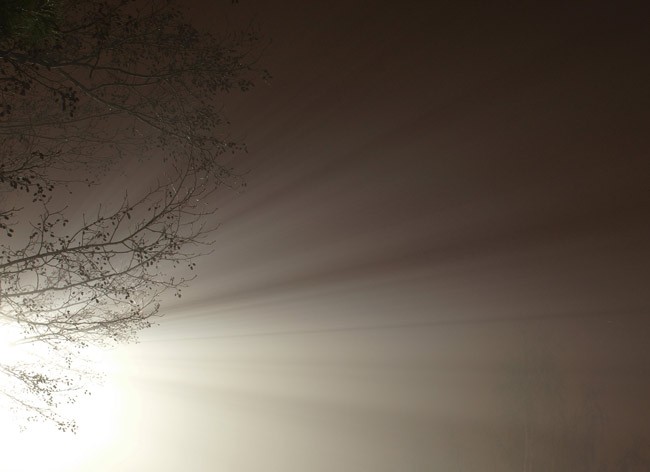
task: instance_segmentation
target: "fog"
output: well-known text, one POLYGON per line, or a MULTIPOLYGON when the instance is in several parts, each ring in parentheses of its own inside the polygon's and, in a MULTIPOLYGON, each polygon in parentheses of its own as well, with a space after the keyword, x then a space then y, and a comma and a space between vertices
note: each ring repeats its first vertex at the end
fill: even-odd
MULTIPOLYGON (((74 470, 247 471, 641 471, 650 467, 647 400, 650 396, 649 312, 650 244, 648 165, 648 42, 638 12, 564 6, 554 10, 452 4, 284 1, 274 5, 243 1, 231 9, 233 23, 255 16, 272 41, 262 60, 275 78, 246 95, 229 98, 225 110, 250 151, 239 163, 247 172, 247 191, 222 195, 213 253, 199 260, 198 277, 180 299, 166 303, 160 325, 143 333, 141 343, 116 351, 120 366, 110 379, 121 390, 114 411, 115 432, 74 470)), ((191 15, 208 26, 218 10, 211 2, 191 2, 191 15)))

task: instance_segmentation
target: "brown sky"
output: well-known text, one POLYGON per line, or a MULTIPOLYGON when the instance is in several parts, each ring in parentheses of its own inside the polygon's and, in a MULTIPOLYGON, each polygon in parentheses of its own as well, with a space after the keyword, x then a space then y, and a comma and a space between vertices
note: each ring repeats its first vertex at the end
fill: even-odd
POLYGON ((650 347, 650 244, 649 142, 650 100, 649 42, 641 13, 623 5, 537 5, 517 1, 496 9, 493 2, 480 2, 242 1, 231 8, 209 0, 189 2, 196 21, 219 25, 226 10, 233 25, 254 15, 272 41, 263 60, 274 76, 272 84, 228 101, 227 111, 251 150, 241 165, 251 170, 247 193, 223 200, 215 253, 201 262, 199 279, 158 328, 146 334, 143 343, 130 350, 128 417, 123 422, 123 440, 107 446, 85 470, 385 472, 392 471, 641 471, 650 468, 650 347))

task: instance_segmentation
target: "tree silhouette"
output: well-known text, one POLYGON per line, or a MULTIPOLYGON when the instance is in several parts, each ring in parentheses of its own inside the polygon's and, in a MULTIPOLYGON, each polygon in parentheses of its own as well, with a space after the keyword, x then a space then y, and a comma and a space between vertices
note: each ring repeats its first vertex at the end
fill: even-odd
MULTIPOLYGON (((5 377, 1 393, 31 417, 55 421, 61 429, 75 429, 75 423, 60 416, 56 408, 83 390, 88 369, 76 364, 84 347, 132 340, 158 312, 160 296, 171 289, 178 297, 188 278, 177 274, 180 265, 193 270, 194 261, 212 228, 206 225, 206 217, 214 211, 209 198, 220 186, 238 186, 242 182, 229 163, 231 153, 243 148, 226 134, 228 123, 217 104, 225 92, 249 90, 255 77, 267 78, 268 74, 255 66, 260 50, 260 38, 253 29, 218 36, 201 32, 187 22, 172 1, 107 0, 54 1, 24 2, 32 10, 42 3, 49 5, 46 27, 4 29, 0 38, 0 198, 0 229, 6 234, 0 246, 0 329, 20 328, 21 336, 13 343, 38 346, 43 354, 12 364, 0 358, 0 371, 5 377), (79 182, 93 185, 114 166, 137 158, 144 164, 156 163, 160 177, 133 197, 125 195, 119 203, 107 203, 80 217, 70 216, 66 195, 79 189, 79 182)), ((19 24, 24 24, 30 10, 24 7, 19 24)))

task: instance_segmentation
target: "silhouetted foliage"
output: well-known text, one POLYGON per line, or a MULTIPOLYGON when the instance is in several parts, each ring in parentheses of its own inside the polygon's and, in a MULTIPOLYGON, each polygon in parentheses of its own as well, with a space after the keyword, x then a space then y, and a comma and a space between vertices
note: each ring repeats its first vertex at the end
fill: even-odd
POLYGON ((193 270, 197 244, 205 244, 210 228, 205 226, 205 217, 213 211, 207 199, 220 186, 241 185, 226 155, 243 147, 226 135, 227 122, 217 105, 224 92, 249 90, 255 77, 267 78, 266 72, 255 68, 261 40, 254 30, 220 35, 202 33, 186 21, 173 1, 106 0, 57 1, 35 0, 27 2, 7 1, 1 7, 12 14, 2 26, 0 38, 0 197, 0 229, 5 235, 0 251, 0 326, 19 326, 24 334, 20 342, 42 345, 57 359, 56 375, 47 373, 53 362, 0 366, 7 380, 4 394, 37 417, 53 420, 63 429, 74 429, 74 424, 58 416, 56 407, 82 389, 85 371, 74 368, 73 361, 86 346, 131 340, 158 312, 161 293, 172 289, 178 296, 187 279, 173 275, 179 264, 193 270), (92 185, 112 166, 136 158, 146 164, 157 163, 161 176, 132 199, 125 194, 120 204, 107 204, 74 218, 60 196, 77 190, 79 181, 92 185), (8 205, 9 196, 19 203, 8 205))
POLYGON ((55 33, 60 14, 62 4, 61 0, 0 0, 0 38, 10 38, 25 45, 33 45, 55 33))

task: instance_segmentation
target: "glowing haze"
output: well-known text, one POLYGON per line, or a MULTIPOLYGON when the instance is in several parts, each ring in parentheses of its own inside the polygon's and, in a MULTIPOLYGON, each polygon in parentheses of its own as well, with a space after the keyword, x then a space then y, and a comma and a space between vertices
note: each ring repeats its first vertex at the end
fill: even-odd
MULTIPOLYGON (((199 277, 181 300, 168 305, 160 326, 144 333, 142 343, 106 354, 112 368, 105 387, 81 406, 80 431, 76 438, 35 431, 40 440, 4 432, 0 470, 131 471, 422 471, 645 470, 650 463, 647 400, 650 396, 649 314, 650 304, 650 194, 648 183, 648 39, 637 12, 565 6, 547 10, 438 2, 401 5, 397 2, 242 2, 228 10, 232 24, 255 15, 272 41, 264 61, 275 76, 271 84, 228 102, 226 111, 251 152, 240 163, 249 172, 247 193, 223 196, 214 253, 200 260, 199 277)), ((222 7, 196 0, 189 5, 196 21, 209 28, 222 7)))

